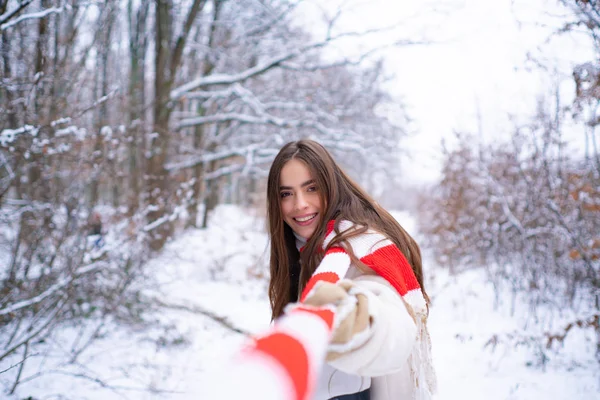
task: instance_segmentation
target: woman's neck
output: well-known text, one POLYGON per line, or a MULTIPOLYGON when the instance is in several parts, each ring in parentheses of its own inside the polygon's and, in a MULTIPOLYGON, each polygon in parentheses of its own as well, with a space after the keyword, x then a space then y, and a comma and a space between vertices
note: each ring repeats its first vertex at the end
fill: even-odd
POLYGON ((296 239, 296 246, 299 251, 303 246, 305 246, 308 240, 307 238, 302 237, 295 232, 293 232, 294 235, 296 239))

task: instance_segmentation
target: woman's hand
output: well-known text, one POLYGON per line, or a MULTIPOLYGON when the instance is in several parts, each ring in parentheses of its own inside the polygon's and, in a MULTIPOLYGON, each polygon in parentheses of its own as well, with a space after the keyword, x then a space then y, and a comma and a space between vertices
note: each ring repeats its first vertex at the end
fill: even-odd
POLYGON ((351 280, 343 280, 335 284, 323 281, 318 283, 305 298, 304 305, 319 307, 327 305, 335 305, 336 311, 332 334, 328 350, 327 360, 331 361, 346 353, 356 349, 363 345, 369 338, 371 334, 371 319, 369 314, 367 297, 351 280))

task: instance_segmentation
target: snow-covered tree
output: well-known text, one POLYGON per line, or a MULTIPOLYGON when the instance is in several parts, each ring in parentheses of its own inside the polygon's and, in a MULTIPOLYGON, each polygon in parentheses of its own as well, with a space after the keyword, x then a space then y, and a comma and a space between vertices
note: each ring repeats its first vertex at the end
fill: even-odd
POLYGON ((473 146, 474 141, 467 136, 463 137, 458 148, 446 154, 442 180, 423 201, 421 228, 427 235, 432 248, 440 263, 452 269, 456 265, 487 268, 490 278, 496 286, 509 285, 513 292, 512 307, 520 294, 525 294, 533 309, 542 302, 561 308, 567 307, 587 309, 595 304, 600 286, 600 256, 598 238, 600 230, 600 181, 594 166, 585 159, 568 156, 568 146, 564 141, 560 119, 540 106, 540 110, 529 125, 518 127, 511 136, 511 141, 504 144, 473 146))

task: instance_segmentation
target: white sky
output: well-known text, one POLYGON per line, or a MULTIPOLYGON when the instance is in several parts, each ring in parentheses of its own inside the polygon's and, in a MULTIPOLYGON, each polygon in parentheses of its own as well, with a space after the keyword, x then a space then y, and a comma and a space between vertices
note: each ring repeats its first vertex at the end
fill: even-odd
MULTIPOLYGON (((574 91, 569 77, 573 63, 593 59, 589 44, 585 36, 556 38, 547 43, 547 39, 561 20, 555 0, 441 0, 437 1, 379 0, 362 1, 312 0, 303 8, 307 15, 316 15, 317 3, 322 10, 325 5, 329 13, 342 3, 351 10, 340 22, 344 30, 386 26, 402 20, 400 28, 371 40, 366 45, 380 44, 395 37, 416 40, 426 37, 434 40, 436 44, 403 47, 385 52, 387 68, 394 78, 390 85, 390 92, 402 97, 414 122, 412 129, 416 134, 403 146, 415 157, 410 167, 406 166, 404 172, 408 180, 415 182, 430 181, 438 177, 440 162, 440 143, 443 138, 451 145, 454 131, 480 133, 485 143, 505 137, 511 124, 510 117, 523 121, 534 112, 538 96, 552 92, 553 83, 560 80, 565 106, 574 91), (526 60, 528 52, 551 70, 559 71, 561 78, 542 70, 526 60)), ((343 44, 344 51, 356 51, 357 41, 349 41, 343 44)), ((314 31, 318 32, 319 20, 314 17, 314 31)), ((581 142, 573 140, 574 148, 582 147, 581 142)))

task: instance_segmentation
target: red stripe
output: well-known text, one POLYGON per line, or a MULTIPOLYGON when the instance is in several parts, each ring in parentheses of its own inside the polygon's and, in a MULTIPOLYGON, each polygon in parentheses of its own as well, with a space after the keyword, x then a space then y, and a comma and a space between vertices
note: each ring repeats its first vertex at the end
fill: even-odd
POLYGON ((374 252, 362 258, 361 261, 379 275, 386 279, 403 297, 409 290, 419 289, 420 286, 408 261, 396 245, 391 244, 378 249, 374 252))
MULTIPOLYGON (((273 334, 257 339, 255 345, 257 350, 262 352, 274 358, 285 370, 289 375, 293 383, 295 392, 294 400, 306 400, 308 388, 308 382, 309 362, 306 350, 300 341, 284 333, 276 332, 273 334)), ((234 381, 229 384, 235 384, 234 381)))
POLYGON ((301 302, 304 302, 306 296, 312 289, 318 281, 324 281, 332 283, 336 283, 340 279, 336 273, 332 272, 321 272, 323 273, 318 273, 313 276, 309 281, 303 291, 301 297, 301 302))
POLYGON ((330 233, 334 231, 335 225, 335 220, 332 220, 327 223, 326 236, 330 234, 330 233))

